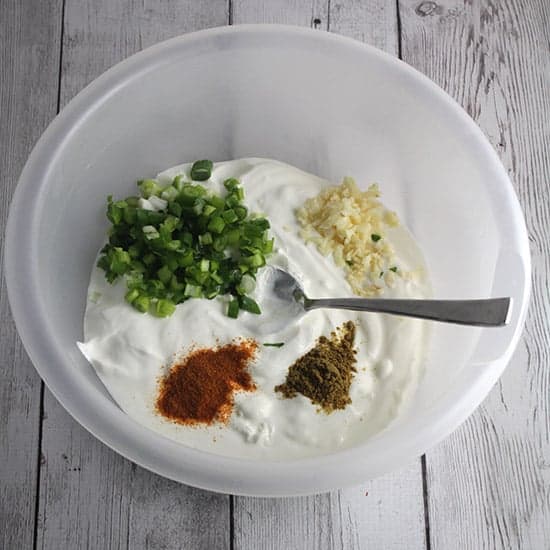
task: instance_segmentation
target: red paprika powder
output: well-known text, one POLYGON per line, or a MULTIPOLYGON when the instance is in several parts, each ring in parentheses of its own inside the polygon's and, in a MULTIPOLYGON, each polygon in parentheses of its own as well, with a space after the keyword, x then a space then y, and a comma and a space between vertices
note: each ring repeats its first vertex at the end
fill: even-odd
POLYGON ((199 349, 194 351, 173 366, 167 376, 161 380, 156 406, 158 413, 175 422, 186 425, 205 424, 209 425, 215 422, 227 422, 232 412, 234 391, 252 391, 256 389, 247 368, 257 349, 257 343, 252 340, 240 340, 220 347, 199 349))

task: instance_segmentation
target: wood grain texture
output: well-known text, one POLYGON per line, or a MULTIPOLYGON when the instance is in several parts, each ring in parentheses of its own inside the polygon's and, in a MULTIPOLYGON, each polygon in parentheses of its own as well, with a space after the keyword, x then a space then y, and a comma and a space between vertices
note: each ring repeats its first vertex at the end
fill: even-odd
POLYGON ((366 2, 362 0, 331 0, 330 7, 330 31, 339 34, 364 42, 397 56, 399 48, 398 23, 396 3, 388 1, 382 1, 366 2))
POLYGON ((282 24, 308 26, 326 30, 328 26, 328 0, 284 0, 268 1, 248 0, 233 0, 230 17, 233 24, 256 23, 282 24))
MULTIPOLYGON (((229 544, 229 497, 197 490, 165 480, 134 465, 103 445, 72 420, 51 394, 45 391, 42 441, 43 463, 41 468, 37 547, 49 549, 66 548, 155 548, 227 548, 229 544)), ((68 0, 65 9, 62 61, 61 106, 68 101, 89 82, 115 63, 137 51, 161 40, 203 28, 226 24, 228 19, 227 1, 210 1, 207 8, 194 0, 157 2, 126 0, 68 0)))
POLYGON ((430 539, 432 549, 497 548, 548 549, 550 545, 550 428, 549 404, 550 384, 550 330, 549 326, 550 220, 550 6, 546 0, 471 0, 465 1, 448 0, 435 2, 400 1, 404 59, 436 81, 456 99, 479 124, 499 154, 515 186, 527 220, 533 263, 533 298, 523 339, 512 361, 501 380, 481 407, 463 427, 427 455, 430 539))
MULTIPOLYGON (((234 497, 233 502, 234 537, 231 541, 229 498, 186 487, 151 474, 113 453, 75 423, 47 391, 44 400, 41 467, 38 487, 40 382, 21 346, 9 313, 3 277, 0 282, 0 403, 1 523, 0 548, 32 548, 37 486, 39 493, 36 547, 45 548, 203 548, 208 549, 305 548, 430 548, 435 550, 511 548, 550 549, 550 295, 550 159, 550 6, 547 0, 273 0, 267 1, 245 0, 65 0, 61 98, 62 105, 106 68, 143 47, 177 34, 226 23, 265 22, 307 25, 340 33, 374 44, 394 54, 398 52, 398 4, 403 58, 440 84, 476 119, 500 155, 513 181, 526 214, 534 266, 534 293, 525 335, 505 375, 475 415, 458 431, 426 456, 429 540, 425 540, 423 493, 420 462, 360 487, 313 497, 281 500, 234 497)), ((3 232, 10 196, 32 145, 56 112, 63 0, 0 0, 0 221, 3 232)))
MULTIPOLYGON (((48 0, 34 7, 30 2, 8 1, 0 3, 0 256, 0 270, 3 274, 3 256, 4 234, 10 200, 21 170, 33 145, 56 112, 61 28, 60 24, 61 0, 48 0)), ((0 483, 2 496, 0 500, 0 548, 32 547, 35 517, 36 482, 39 451, 40 403, 41 382, 22 347, 9 310, 4 277, 0 276, 0 419, 0 483)))
MULTIPOLYGON (((260 499, 234 496, 234 550, 271 549, 316 549, 389 548, 425 549, 425 531, 421 466, 419 460, 406 468, 359 487, 316 496, 293 499, 260 499), (394 528, 398 521, 399 529, 394 528)), ((317 2, 264 2, 237 0, 234 4, 233 23, 262 22, 308 25, 324 28, 368 42, 396 55, 398 50, 397 22, 395 2, 377 1, 367 3, 356 1, 333 1, 329 4, 317 2)))
POLYGON ((330 550, 353 549, 394 549, 421 550, 426 549, 421 469, 419 459, 408 467, 351 489, 340 490, 327 494, 308 497, 281 499, 236 498, 234 515, 235 529, 235 550, 260 548, 265 549, 330 550))

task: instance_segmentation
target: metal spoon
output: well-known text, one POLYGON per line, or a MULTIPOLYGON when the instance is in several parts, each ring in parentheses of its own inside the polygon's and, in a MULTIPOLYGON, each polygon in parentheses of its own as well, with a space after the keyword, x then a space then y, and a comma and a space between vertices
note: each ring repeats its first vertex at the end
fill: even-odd
POLYGON ((298 281, 291 275, 281 269, 271 266, 267 266, 272 272, 269 278, 275 295, 278 299, 291 304, 296 303, 305 311, 321 308, 326 308, 385 313, 466 325, 493 327, 506 325, 510 320, 512 298, 507 297, 486 299, 464 300, 392 299, 376 298, 372 299, 356 298, 340 298, 312 299, 306 296, 298 281))

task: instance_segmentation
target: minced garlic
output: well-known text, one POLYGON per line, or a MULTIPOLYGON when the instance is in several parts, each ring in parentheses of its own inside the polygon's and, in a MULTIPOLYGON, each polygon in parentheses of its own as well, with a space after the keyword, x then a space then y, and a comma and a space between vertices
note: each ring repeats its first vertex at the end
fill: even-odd
POLYGON ((388 228, 400 225, 396 212, 388 211, 379 200, 380 194, 377 184, 373 184, 363 193, 352 178, 346 176, 340 186, 331 187, 324 190, 315 197, 308 199, 296 214, 301 227, 301 235, 305 241, 314 243, 320 252, 324 255, 332 254, 334 262, 345 270, 347 280, 355 294, 362 296, 380 295, 386 282, 393 286, 396 269, 393 265, 394 250, 384 237, 388 228), (382 276, 391 269, 389 277, 385 280, 382 276))

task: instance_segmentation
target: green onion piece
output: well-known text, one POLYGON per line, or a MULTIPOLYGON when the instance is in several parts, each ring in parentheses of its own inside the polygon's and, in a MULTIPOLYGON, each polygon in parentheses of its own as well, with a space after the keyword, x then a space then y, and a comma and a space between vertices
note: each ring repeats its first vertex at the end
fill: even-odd
POLYGON ((174 312, 176 308, 175 304, 171 300, 165 299, 160 299, 154 304, 152 312, 154 316, 161 317, 166 317, 171 316, 174 312))
POLYGON ((128 303, 133 304, 131 303, 139 296, 139 292, 140 291, 135 288, 128 291, 125 296, 125 299, 128 303))
POLYGON ((241 298, 240 296, 240 308, 251 313, 256 314, 260 314, 261 312, 259 305, 252 299, 250 297, 246 296, 242 296, 241 298))
POLYGON ((151 265, 155 260, 155 255, 151 253, 147 253, 149 254, 145 254, 142 259, 143 263, 147 265, 151 265))
POLYGON ((210 233, 207 232, 199 236, 199 243, 203 245, 207 245, 212 244, 213 241, 212 236, 210 233))
POLYGON ((132 306, 137 310, 142 313, 144 313, 148 311, 150 306, 150 298, 144 295, 140 295, 132 302, 132 306))
POLYGON ((224 181, 224 187, 229 191, 231 191, 240 185, 239 181, 235 178, 229 178, 224 181))
POLYGON ((210 272, 210 278, 220 285, 224 282, 222 278, 215 272, 210 272))
POLYGON ((239 241, 241 234, 240 230, 238 229, 231 229, 233 230, 229 230, 226 234, 227 238, 227 244, 230 245, 236 245, 239 241))
POLYGON ((227 223, 232 223, 238 220, 238 217, 233 209, 230 209, 223 212, 222 215, 223 220, 227 223))
POLYGON ((376 234, 371 234, 371 238, 373 242, 378 242, 382 237, 380 235, 376 234))
POLYGON ((216 211, 216 207, 212 205, 208 204, 202 209, 202 214, 206 216, 210 216, 212 214, 216 211))
POLYGON ((202 295, 202 290, 200 286, 195 285, 187 283, 184 290, 184 295, 188 297, 197 298, 201 297, 202 295))
POLYGON ((246 265, 253 267, 261 267, 266 264, 265 263, 265 258, 259 253, 257 253, 251 256, 241 258, 241 261, 246 265))
POLYGON ((172 273, 169 268, 165 265, 164 264, 157 272, 157 274, 160 280, 163 284, 167 284, 171 279, 172 277, 172 273))
POLYGON ((389 270, 395 273, 397 272, 397 267, 395 266, 390 268, 389 269, 389 270))
POLYGON ((246 217, 248 212, 246 207, 242 206, 237 206, 239 207, 235 207, 234 210, 237 215, 239 220, 244 220, 246 217))
POLYGON ((172 186, 179 192, 181 192, 183 188, 185 181, 184 183, 183 175, 179 174, 173 179, 172 186))
POLYGON ((205 181, 209 179, 212 171, 213 165, 212 161, 208 160, 200 160, 193 163, 190 174, 192 179, 195 181, 205 181))
POLYGON ((145 225, 147 226, 143 226, 142 230, 144 235, 147 240, 151 240, 160 238, 160 234, 159 233, 155 227, 151 225, 145 225))
POLYGON ((280 342, 276 343, 263 343, 263 346, 270 347, 274 347, 279 348, 285 345, 284 342, 280 342))
POLYGON ((211 219, 207 227, 208 227, 209 231, 219 234, 222 232, 225 226, 225 223, 222 217, 216 216, 211 219))
POLYGON ((152 179, 146 179, 138 182, 138 186, 140 190, 143 197, 147 199, 153 195, 157 196, 161 194, 162 189, 156 180, 152 179))
POLYGON ((216 195, 211 195, 208 200, 210 204, 219 210, 223 210, 226 204, 226 200, 221 197, 216 195))
POLYGON ((202 259, 199 265, 199 268, 201 272, 208 272, 209 270, 210 265, 210 261, 207 259, 202 259))
POLYGON ((173 186, 169 186, 163 190, 161 194, 161 198, 166 200, 169 201, 173 201, 179 194, 179 192, 177 188, 173 186))
POLYGON ((264 243, 262 247, 262 252, 267 255, 268 254, 272 253, 274 246, 274 239, 272 238, 264 243))
POLYGON ((239 303, 237 299, 233 299, 229 302, 227 310, 227 316, 231 318, 236 318, 238 317, 239 307, 239 303))
POLYGON ((234 196, 240 201, 242 201, 244 198, 244 191, 242 187, 236 187, 232 192, 233 196, 234 196))
POLYGON ((235 287, 238 293, 243 295, 251 293, 255 289, 256 283, 255 279, 251 275, 245 274, 242 278, 240 284, 235 287))
POLYGON ((188 267, 194 264, 194 255, 192 250, 188 250, 182 254, 177 258, 177 262, 180 267, 188 267))

